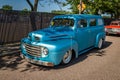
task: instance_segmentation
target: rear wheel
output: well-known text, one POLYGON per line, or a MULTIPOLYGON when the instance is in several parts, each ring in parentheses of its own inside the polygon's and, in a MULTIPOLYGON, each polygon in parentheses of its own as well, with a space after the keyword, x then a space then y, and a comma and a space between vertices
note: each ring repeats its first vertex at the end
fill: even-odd
POLYGON ((63 64, 67 64, 71 61, 72 57, 72 50, 68 50, 63 57, 62 62, 63 64))
POLYGON ((101 49, 103 44, 103 40, 101 38, 98 43, 98 48, 101 49))

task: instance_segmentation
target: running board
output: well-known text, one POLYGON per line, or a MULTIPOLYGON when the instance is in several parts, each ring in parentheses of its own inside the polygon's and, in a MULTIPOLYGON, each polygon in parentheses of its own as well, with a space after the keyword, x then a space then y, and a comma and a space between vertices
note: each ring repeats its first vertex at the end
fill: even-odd
POLYGON ((78 55, 80 55, 96 47, 93 46, 88 48, 87 48, 81 51, 80 50, 78 55))

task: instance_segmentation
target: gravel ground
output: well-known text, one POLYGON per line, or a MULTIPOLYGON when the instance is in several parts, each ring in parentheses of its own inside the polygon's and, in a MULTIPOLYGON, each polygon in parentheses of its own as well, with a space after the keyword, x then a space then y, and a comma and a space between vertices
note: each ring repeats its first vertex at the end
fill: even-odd
POLYGON ((107 36, 106 39, 106 43, 103 48, 103 49, 100 50, 94 49, 84 54, 79 56, 78 59, 76 59, 69 64, 67 65, 61 65, 54 67, 47 67, 35 65, 29 63, 24 60, 22 60, 19 56, 19 54, 10 55, 8 56, 0 57, 0 80, 120 80, 120 37, 116 36, 107 36))

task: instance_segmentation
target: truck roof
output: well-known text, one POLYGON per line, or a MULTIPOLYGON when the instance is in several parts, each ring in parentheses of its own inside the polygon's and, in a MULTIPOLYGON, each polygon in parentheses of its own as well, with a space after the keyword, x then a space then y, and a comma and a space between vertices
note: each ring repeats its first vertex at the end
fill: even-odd
POLYGON ((68 14, 64 15, 58 15, 53 18, 67 18, 65 17, 69 18, 67 17, 76 18, 100 18, 102 17, 98 15, 94 15, 84 14, 68 14))

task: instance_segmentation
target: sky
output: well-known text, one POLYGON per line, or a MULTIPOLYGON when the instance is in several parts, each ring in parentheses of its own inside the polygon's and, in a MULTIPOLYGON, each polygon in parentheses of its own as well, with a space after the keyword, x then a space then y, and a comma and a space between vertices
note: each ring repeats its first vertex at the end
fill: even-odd
MULTIPOLYGON (((30 7, 26 1, 27 0, 0 0, 0 7, 1 9, 3 5, 9 5, 13 7, 13 10, 23 10, 24 8, 28 8, 26 9, 30 10, 30 7)), ((59 5, 58 7, 57 3, 52 3, 54 2, 50 3, 44 1, 48 1, 46 0, 41 0, 38 4, 38 11, 41 12, 51 12, 53 10, 60 10, 59 5)), ((71 7, 69 5, 65 7, 62 7, 62 10, 70 11, 69 7, 71 7)), ((29 0, 33 3, 35 1, 33 0, 29 0)), ((59 0, 64 2, 66 1, 64 0, 59 0)))

